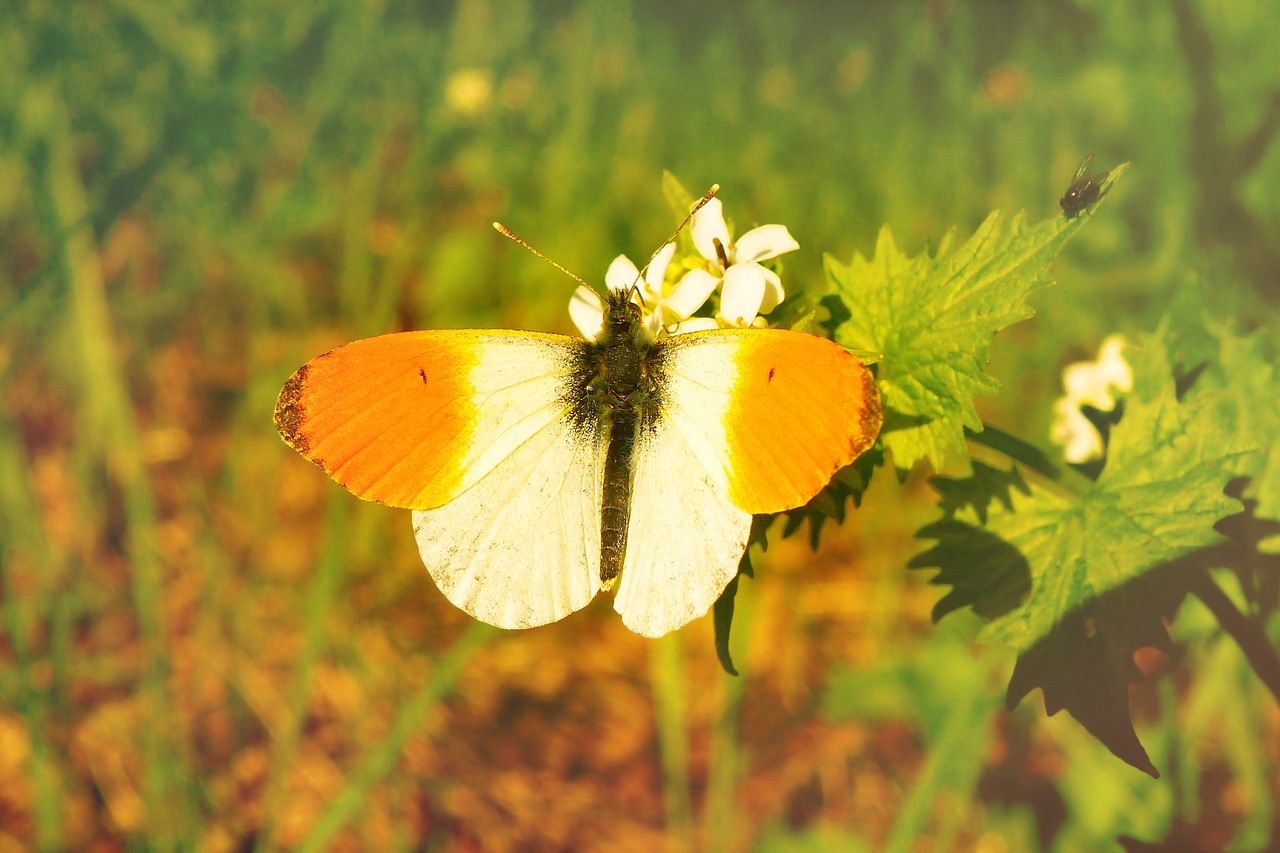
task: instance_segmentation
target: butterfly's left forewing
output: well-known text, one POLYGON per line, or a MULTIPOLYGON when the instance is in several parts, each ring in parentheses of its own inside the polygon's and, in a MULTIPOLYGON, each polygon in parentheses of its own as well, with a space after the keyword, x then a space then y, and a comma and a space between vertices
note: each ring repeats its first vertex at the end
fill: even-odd
POLYGON ((310 361, 285 384, 276 407, 276 426, 286 441, 359 497, 413 509, 415 534, 424 564, 448 600, 480 620, 505 628, 529 627, 557 620, 587 604, 599 588, 601 489, 607 434, 575 402, 582 396, 584 342, 557 335, 495 331, 433 331, 393 334, 354 342, 310 361))
POLYGON ((474 485, 530 437, 564 416, 572 402, 566 398, 586 344, 564 336, 522 332, 446 330, 389 334, 350 343, 315 358, 294 373, 280 393, 275 412, 275 424, 284 440, 360 498, 412 509, 440 507, 474 485))

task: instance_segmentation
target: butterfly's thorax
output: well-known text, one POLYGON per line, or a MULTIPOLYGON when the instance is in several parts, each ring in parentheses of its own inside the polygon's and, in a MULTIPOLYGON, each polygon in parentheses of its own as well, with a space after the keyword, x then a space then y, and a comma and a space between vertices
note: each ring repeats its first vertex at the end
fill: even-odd
POLYGON ((642 322, 639 310, 624 294, 611 293, 606 307, 604 327, 597 340, 586 345, 579 377, 587 393, 579 397, 579 420, 588 424, 607 442, 601 511, 601 542, 600 581, 610 587, 619 576, 625 552, 631 499, 631 484, 637 436, 654 421, 661 384, 653 371, 659 346, 642 322))

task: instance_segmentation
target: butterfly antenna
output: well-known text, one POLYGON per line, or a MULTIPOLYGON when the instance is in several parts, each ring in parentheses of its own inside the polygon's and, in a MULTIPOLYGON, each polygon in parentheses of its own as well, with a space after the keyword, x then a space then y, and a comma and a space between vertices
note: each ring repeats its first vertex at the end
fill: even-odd
POLYGON ((504 225, 496 221, 492 223, 495 230, 522 246, 536 256, 572 278, 588 289, 595 290, 592 286, 579 276, 572 272, 562 265, 546 256, 517 235, 504 225))
POLYGON ((635 283, 631 286, 638 291, 639 283, 653 261, 667 244, 673 241, 689 223, 695 214, 704 206, 718 193, 721 186, 717 183, 712 185, 708 190, 691 208, 689 213, 667 240, 660 244, 643 267, 639 271, 635 283))

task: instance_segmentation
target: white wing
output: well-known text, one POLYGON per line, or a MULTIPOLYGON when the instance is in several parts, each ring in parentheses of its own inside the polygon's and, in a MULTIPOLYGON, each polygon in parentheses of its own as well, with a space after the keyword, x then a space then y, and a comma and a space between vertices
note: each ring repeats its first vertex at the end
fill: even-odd
POLYGON ((627 547, 615 606, 629 629, 652 637, 671 631, 704 614, 736 573, 749 539, 752 512, 771 513, 798 506, 812 498, 836 471, 872 443, 880 426, 881 412, 872 376, 858 360, 830 342, 800 333, 778 330, 718 330, 672 337, 662 342, 653 366, 662 388, 661 407, 648 434, 641 427, 634 463, 632 501, 627 547))
POLYGON ((688 439, 670 419, 663 418, 651 434, 637 436, 628 540, 615 606, 629 630, 655 638, 676 629, 705 614, 736 573, 747 544, 753 516, 735 506, 728 499, 723 485, 716 482, 688 439))
POLYGON ((670 632, 705 614, 735 574, 748 542, 752 515, 730 502, 727 466, 723 462, 723 424, 736 371, 732 358, 695 358, 707 349, 694 342, 711 338, 693 334, 666 341, 658 366, 664 388, 662 409, 652 423, 639 428, 633 465, 633 484, 627 546, 615 606, 627 628, 652 638, 670 632))
POLYGON ((452 603, 481 621, 503 628, 528 628, 556 621, 588 604, 599 588, 601 492, 606 442, 577 433, 567 418, 559 417, 540 429, 493 468, 484 478, 442 507, 412 512, 415 537, 424 563, 438 587, 452 603))

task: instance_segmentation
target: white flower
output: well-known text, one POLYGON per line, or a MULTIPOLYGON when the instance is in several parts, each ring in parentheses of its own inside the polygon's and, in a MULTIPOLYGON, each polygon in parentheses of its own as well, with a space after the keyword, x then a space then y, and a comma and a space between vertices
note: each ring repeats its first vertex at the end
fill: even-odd
MULTIPOLYGON (((637 292, 632 298, 641 308, 646 326, 654 333, 676 334, 721 328, 764 325, 758 315, 772 311, 785 297, 779 276, 759 263, 800 248, 785 226, 774 224, 761 226, 744 233, 736 242, 731 239, 723 217, 721 201, 712 198, 692 216, 691 237, 702 259, 692 256, 681 260, 688 271, 672 285, 666 275, 676 249, 674 242, 664 245, 648 266, 643 277, 629 259, 620 255, 612 262, 605 276, 609 291, 625 291, 635 287, 637 292), (715 317, 692 317, 722 284, 719 306, 715 317)), ((570 302, 570 316, 583 337, 593 341, 602 330, 604 306, 600 294, 588 287, 579 287, 570 302)))
POLYGON ((1126 342, 1122 335, 1111 335, 1103 341, 1096 361, 1074 363, 1064 368, 1063 379, 1068 398, 1103 411, 1112 411, 1117 401, 1112 394, 1113 388, 1125 393, 1132 390, 1132 371, 1122 355, 1126 342))
POLYGON ((1132 371, 1122 355, 1126 342, 1121 335, 1112 335, 1105 339, 1100 348, 1097 360, 1070 364, 1063 370, 1063 381, 1067 394, 1054 403, 1055 419, 1051 428, 1051 441, 1064 447, 1064 459, 1070 463, 1082 463, 1103 457, 1102 437, 1080 408, 1086 404, 1101 411, 1110 411, 1115 408, 1117 397, 1132 390, 1132 371))
POLYGON ((1055 418, 1051 428, 1051 440, 1056 444, 1063 446, 1063 457, 1067 462, 1078 464, 1101 458, 1103 454, 1102 440, 1098 431, 1081 411, 1076 402, 1066 396, 1055 401, 1054 408, 1055 418))
MULTIPOLYGON (((664 294, 665 273, 677 248, 673 242, 663 246, 654 257, 642 278, 635 264, 622 254, 616 257, 606 272, 605 284, 612 291, 625 291, 635 285, 639 296, 633 298, 642 308, 646 325, 654 334, 663 329, 672 334, 704 328, 703 323, 688 319, 710 296, 718 282, 714 280, 709 285, 701 279, 684 277, 664 294)), ((598 292, 580 285, 573 295, 569 308, 571 318, 584 338, 594 340, 603 328, 603 304, 598 292)), ((716 321, 710 321, 712 329, 716 321)))
POLYGON ((691 236, 698 251, 710 264, 710 269, 693 269, 681 279, 680 285, 697 291, 712 290, 723 281, 718 320, 730 326, 752 326, 758 314, 771 312, 785 297, 779 276, 758 263, 800 248, 784 225, 775 224, 763 225, 746 232, 735 242, 730 238, 719 199, 712 199, 695 214, 691 226, 691 236))

